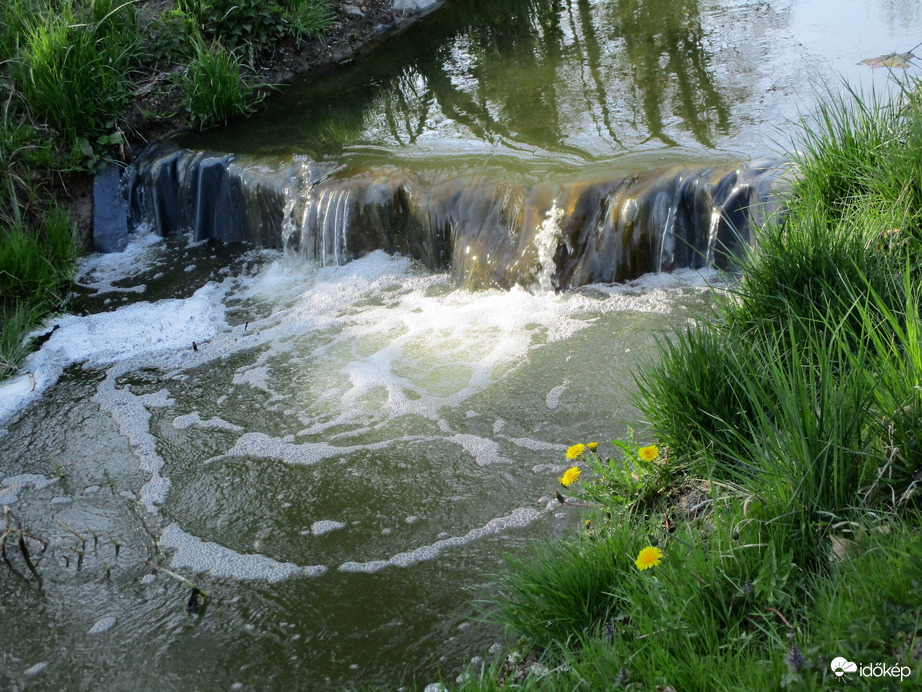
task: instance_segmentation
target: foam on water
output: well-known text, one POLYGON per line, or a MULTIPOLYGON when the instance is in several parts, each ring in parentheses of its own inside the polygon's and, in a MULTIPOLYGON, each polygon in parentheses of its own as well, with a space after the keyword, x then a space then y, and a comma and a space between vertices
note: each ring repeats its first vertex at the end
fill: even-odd
POLYGON ((42 490, 57 481, 57 478, 48 478, 42 475, 36 474, 20 474, 3 478, 0 489, 0 506, 16 504, 19 500, 19 496, 23 490, 30 486, 36 490, 42 490))
POLYGON ((234 458, 251 457, 278 460, 286 464, 303 465, 313 465, 325 459, 341 457, 362 450, 386 449, 396 442, 424 441, 428 439, 420 436, 412 436, 376 443, 340 447, 324 443, 314 443, 294 444, 260 433, 245 433, 240 437, 232 448, 225 454, 210 458, 206 463, 210 463, 234 458))
POLYGON ((318 566, 303 567, 290 563, 283 563, 258 554, 253 555, 236 552, 213 542, 207 542, 184 531, 175 522, 166 527, 159 540, 160 548, 174 549, 171 564, 172 569, 188 568, 199 573, 207 573, 218 578, 231 578, 243 580, 264 580, 272 583, 299 576, 320 576, 326 571, 326 567, 318 566))
POLYGON ((189 414, 178 416, 172 420, 172 428, 179 430, 184 430, 193 427, 200 429, 216 429, 225 430, 230 432, 243 433, 245 429, 240 426, 228 422, 220 418, 214 417, 206 421, 202 419, 199 411, 195 411, 189 414))
MULTIPOLYGON (((454 288, 449 277, 422 273, 411 261, 379 251, 346 265, 320 268, 304 266, 273 253, 252 254, 260 270, 202 286, 188 298, 135 303, 101 315, 67 316, 29 364, 36 382, 35 396, 52 383, 69 363, 105 370, 93 399, 116 424, 148 478, 137 493, 138 502, 157 517, 172 488, 152 425, 153 411, 163 409, 173 430, 219 431, 235 437, 222 452, 209 457, 209 464, 243 457, 303 466, 348 459, 351 455, 439 441, 454 446, 478 467, 514 463, 502 451, 501 443, 534 451, 558 451, 566 448, 558 442, 504 435, 506 421, 495 419, 492 437, 453 429, 451 411, 476 422, 480 414, 469 406, 471 398, 514 374, 528 360, 533 349, 566 340, 606 313, 629 311, 664 313, 672 308, 676 289, 705 287, 706 277, 691 271, 676 277, 647 277, 622 287, 600 286, 566 294, 534 293, 519 288, 473 292, 454 288), (229 372, 232 387, 254 387, 268 398, 261 407, 293 415, 304 427, 295 434, 278 436, 212 415, 206 419, 198 409, 169 416, 176 406, 170 382, 184 382, 195 369, 219 367, 234 354, 251 354, 246 363, 229 372), (388 434, 385 440, 355 443, 355 437, 375 431, 403 416, 429 423, 427 434, 388 434), (119 379, 143 368, 160 371, 163 389, 138 394, 119 379), (291 373, 310 368, 313 375, 293 387, 291 373), (237 310, 236 326, 231 326, 226 315, 237 310), (325 433, 320 442, 297 439, 325 433), (263 306, 251 320, 245 317, 254 306, 263 306)), ((159 546, 173 551, 171 565, 224 578, 279 580, 320 574, 333 565, 303 566, 258 554, 245 554, 190 534, 174 521, 161 532, 159 546)), ((409 566, 480 538, 529 525, 555 508, 553 500, 542 510, 520 508, 467 531, 399 552, 384 560, 345 560, 338 570, 372 572, 391 566, 409 566)), ((85 284, 103 290, 134 272, 154 243, 146 239, 117 258, 96 258, 85 284)), ((318 536, 345 525, 325 519, 312 525, 311 533, 318 536)), ((547 407, 557 406, 569 380, 547 393, 547 407)), ((15 501, 22 479, 13 478, 2 491, 15 501)))
POLYGON ((315 536, 320 536, 346 527, 344 523, 332 520, 323 520, 312 523, 309 533, 315 536))
POLYGON ((114 285, 129 280, 142 268, 147 268, 160 258, 165 242, 163 238, 152 232, 136 232, 124 250, 120 252, 106 253, 96 253, 81 260, 75 279, 76 284, 94 291, 93 295, 117 292, 143 293, 147 289, 143 285, 127 287, 118 287, 114 285))
POLYGON ((92 635, 101 634, 112 628, 116 623, 116 616, 105 616, 96 621, 93 626, 89 629, 87 633, 92 635))
POLYGON ((487 536, 500 533, 510 529, 524 528, 538 519, 549 511, 546 507, 544 511, 520 507, 507 516, 494 518, 483 526, 473 529, 464 535, 442 539, 432 544, 419 547, 411 551, 399 553, 386 560, 376 560, 365 562, 350 561, 340 565, 339 570, 345 572, 362 572, 373 573, 390 566, 409 567, 421 561, 434 559, 445 549, 461 546, 487 536))
POLYGON ((166 352, 173 354, 192 347, 192 341, 205 342, 226 328, 223 301, 228 285, 207 284, 185 300, 161 300, 153 303, 141 302, 122 307, 114 311, 85 316, 67 315, 54 320, 57 328, 40 350, 29 357, 23 366, 34 384, 31 388, 20 387, 0 390, 0 425, 4 424, 9 417, 54 384, 69 364, 85 362, 90 366, 101 366, 166 352))
POLYGON ((143 354, 191 347, 193 341, 205 342, 225 327, 222 303, 224 288, 215 284, 206 284, 187 299, 134 303, 112 312, 83 316, 68 315, 56 321, 58 328, 39 353, 57 363, 87 362, 92 365, 100 365, 128 359, 143 354))

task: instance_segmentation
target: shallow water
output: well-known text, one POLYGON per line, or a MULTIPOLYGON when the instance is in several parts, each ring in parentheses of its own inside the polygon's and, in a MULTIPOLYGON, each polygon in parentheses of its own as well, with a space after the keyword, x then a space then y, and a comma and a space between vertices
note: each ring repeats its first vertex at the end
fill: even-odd
POLYGON ((810 112, 817 92, 840 91, 844 82, 867 89, 887 91, 888 71, 858 64, 862 59, 910 50, 921 40, 922 6, 910 0, 473 0, 457 0, 374 53, 318 81, 282 93, 263 114, 194 140, 196 147, 250 154, 287 156, 294 152, 355 167, 379 164, 453 169, 464 174, 500 169, 535 181, 563 172, 607 171, 612 165, 640 167, 692 157, 736 158, 773 153, 791 141, 790 121, 810 112))
MULTIPOLYGON (((0 495, 28 532, 51 541, 33 574, 15 550, 0 575, 0 688, 22 689, 413 688, 458 676, 466 664, 504 644, 503 633, 479 620, 477 606, 493 592, 503 556, 579 529, 578 516, 558 506, 553 495, 569 443, 622 437, 635 419, 633 374, 655 351, 655 340, 708 312, 720 275, 685 271, 555 293, 539 280, 526 288, 466 290, 451 275, 378 250, 342 266, 320 266, 291 253, 137 234, 126 252, 84 260, 75 308, 92 314, 61 317, 14 395, 0 397, 0 495), (163 569, 189 579, 210 596, 204 612, 186 613, 191 588, 163 569)), ((268 114, 196 140, 195 146, 276 160, 302 156, 345 177, 372 166, 433 171, 440 177, 486 175, 540 186, 685 161, 700 163, 767 154, 785 119, 810 106, 816 81, 834 83, 836 73, 886 86, 886 75, 855 64, 862 59, 913 47, 922 27, 919 4, 907 1, 625 2, 455 2, 371 56, 275 100, 268 114)))
POLYGON ((593 287, 567 294, 458 290, 447 275, 431 274, 407 261, 378 252, 342 267, 318 269, 294 263, 277 252, 247 253, 222 266, 214 247, 150 240, 139 265, 111 255, 97 259, 85 282, 101 292, 87 302, 134 303, 88 317, 63 320, 40 353, 48 369, 63 368, 62 375, 0 440, 0 455, 34 476, 3 478, 13 509, 30 531, 53 541, 38 567, 44 581, 39 587, 20 560, 3 580, 5 614, 20 636, 4 650, 4 668, 20 673, 41 660, 50 664, 36 679, 52 688, 74 678, 91 687, 115 687, 160 671, 179 688, 207 685, 286 686, 339 689, 360 684, 394 685, 433 682, 503 640, 500 633, 476 620, 475 602, 486 597, 502 556, 539 536, 558 534, 576 525, 576 515, 561 512, 552 496, 567 443, 624 434, 636 358, 649 355, 654 338, 704 310, 709 293, 700 274, 648 276, 634 285, 593 287), (190 589, 146 564, 146 559, 184 575, 214 598, 203 616, 186 616, 183 608, 190 589), (151 303, 124 288, 157 275, 170 286, 187 277, 182 291, 151 303), (90 540, 85 548, 59 521, 90 540), (188 279, 209 263, 213 274, 188 279))

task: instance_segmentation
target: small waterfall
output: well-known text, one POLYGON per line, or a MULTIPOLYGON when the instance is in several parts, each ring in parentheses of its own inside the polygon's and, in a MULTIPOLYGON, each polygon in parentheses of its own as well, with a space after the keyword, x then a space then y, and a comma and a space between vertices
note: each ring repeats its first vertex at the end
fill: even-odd
POLYGON ((560 223, 563 218, 563 211, 557 207, 557 200, 555 199, 544 221, 539 227, 535 237, 535 245, 537 249, 538 262, 540 269, 537 278, 537 286, 544 291, 553 290, 552 278, 556 270, 554 259, 557 247, 562 235, 560 223))
POLYGON ((300 227, 300 256, 321 266, 339 265, 347 261, 348 255, 347 237, 352 209, 354 202, 351 191, 347 189, 323 188, 317 192, 307 191, 300 227))
POLYGON ((541 290, 559 290, 599 282, 622 282, 649 272, 668 272, 677 268, 728 267, 778 205, 774 187, 784 166, 770 160, 693 169, 679 166, 664 167, 588 181, 524 185, 481 177, 457 177, 434 171, 416 171, 387 167, 352 172, 304 159, 248 160, 229 155, 181 150, 154 150, 137 160, 128 177, 130 220, 134 226, 147 225, 161 234, 192 232, 196 240, 246 241, 258 247, 282 248, 318 265, 339 265, 378 249, 410 256, 436 271, 450 270, 460 283, 471 288, 520 285, 541 290))

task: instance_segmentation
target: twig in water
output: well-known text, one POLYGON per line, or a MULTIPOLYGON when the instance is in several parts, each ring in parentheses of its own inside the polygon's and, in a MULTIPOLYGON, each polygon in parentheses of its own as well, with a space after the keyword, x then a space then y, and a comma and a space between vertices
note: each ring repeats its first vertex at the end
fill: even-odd
POLYGON ((58 524, 78 538, 85 546, 87 542, 87 539, 81 535, 72 528, 67 525, 59 520, 55 520, 58 524))
POLYGON ((190 581, 181 575, 149 561, 144 561, 150 566, 182 582, 191 589, 195 589, 201 595, 207 598, 208 594, 200 589, 190 581))

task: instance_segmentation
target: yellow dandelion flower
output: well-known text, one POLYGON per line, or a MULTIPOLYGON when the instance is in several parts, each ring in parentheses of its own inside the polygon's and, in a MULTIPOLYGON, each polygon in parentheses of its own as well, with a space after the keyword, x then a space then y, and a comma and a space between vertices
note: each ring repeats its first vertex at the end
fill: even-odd
POLYGON ((586 451, 587 447, 585 444, 579 443, 581 444, 576 444, 568 448, 566 452, 566 457, 568 460, 572 460, 576 459, 582 455, 586 451))
POLYGON ((649 546, 641 550, 635 562, 636 565, 639 570, 644 570, 658 565, 663 557, 661 550, 656 547, 649 546))
POLYGON ((650 445, 639 449, 638 454, 639 458, 643 461, 648 462, 652 461, 658 457, 659 452, 658 448, 654 445, 650 445))
POLYGON ((598 446, 598 442, 591 442, 586 445, 589 450, 593 452, 595 452, 598 446))
POLYGON ((577 481, 581 473, 581 469, 578 467, 571 467, 558 479, 563 487, 568 487, 572 484, 577 481))

